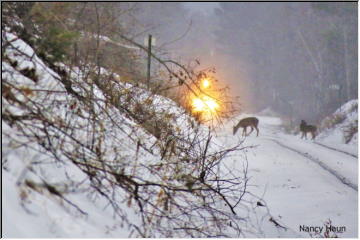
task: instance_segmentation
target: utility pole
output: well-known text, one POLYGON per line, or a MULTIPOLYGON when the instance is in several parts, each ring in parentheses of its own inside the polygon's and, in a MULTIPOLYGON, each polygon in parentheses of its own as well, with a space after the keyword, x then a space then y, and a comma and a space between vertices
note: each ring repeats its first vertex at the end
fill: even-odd
POLYGON ((152 41, 152 37, 151 33, 148 37, 148 56, 147 73, 147 87, 149 90, 150 86, 150 78, 151 62, 151 49, 152 41))

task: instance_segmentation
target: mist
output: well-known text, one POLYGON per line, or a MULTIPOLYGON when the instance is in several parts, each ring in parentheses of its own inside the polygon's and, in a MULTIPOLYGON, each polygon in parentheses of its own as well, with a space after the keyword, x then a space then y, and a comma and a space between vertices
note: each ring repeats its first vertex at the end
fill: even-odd
POLYGON ((138 19, 145 24, 139 39, 151 34, 157 38, 157 44, 166 52, 171 52, 171 56, 186 61, 198 58, 204 68, 211 66, 216 68, 219 79, 230 88, 232 94, 239 97, 242 112, 257 112, 268 108, 286 117, 296 120, 304 118, 317 122, 345 102, 357 97, 357 4, 349 2, 337 3, 240 3, 138 3, 138 19))

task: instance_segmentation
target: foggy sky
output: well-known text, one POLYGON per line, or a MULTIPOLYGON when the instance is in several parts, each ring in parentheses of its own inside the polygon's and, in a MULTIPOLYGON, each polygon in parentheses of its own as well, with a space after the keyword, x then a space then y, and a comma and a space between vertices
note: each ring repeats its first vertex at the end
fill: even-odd
POLYGON ((158 36, 159 43, 173 43, 166 45, 166 49, 174 55, 179 55, 184 60, 199 59, 203 68, 210 67, 215 67, 220 81, 228 85, 232 94, 239 96, 244 111, 259 111, 269 107, 278 112, 291 118, 317 120, 332 112, 345 102, 357 97, 357 3, 328 3, 296 2, 210 2, 188 2, 186 3, 145 3, 153 5, 152 10, 148 11, 144 21, 155 26, 151 33, 158 36), (339 90, 331 89, 333 85, 339 86, 339 90))
POLYGON ((207 14, 212 14, 215 8, 219 7, 219 3, 215 2, 187 2, 183 3, 183 5, 190 10, 194 12, 201 12, 207 14))

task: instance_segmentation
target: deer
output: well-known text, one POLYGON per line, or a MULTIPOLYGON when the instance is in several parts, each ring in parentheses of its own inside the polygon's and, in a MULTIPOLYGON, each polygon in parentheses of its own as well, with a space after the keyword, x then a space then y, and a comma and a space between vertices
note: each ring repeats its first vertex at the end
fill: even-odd
POLYGON ((304 136, 306 140, 307 138, 307 133, 310 132, 312 136, 312 140, 314 140, 316 136, 317 127, 313 125, 309 125, 305 122, 307 121, 301 120, 300 126, 300 130, 302 134, 301 138, 302 140, 304 136))
POLYGON ((259 133, 258 124, 259 120, 255 117, 249 117, 241 120, 239 122, 236 126, 233 127, 233 135, 235 135, 235 134, 240 127, 244 128, 243 129, 242 137, 243 135, 247 136, 251 134, 255 128, 257 132, 257 137, 259 133), (247 127, 250 126, 251 128, 251 130, 248 135, 247 133, 247 127))

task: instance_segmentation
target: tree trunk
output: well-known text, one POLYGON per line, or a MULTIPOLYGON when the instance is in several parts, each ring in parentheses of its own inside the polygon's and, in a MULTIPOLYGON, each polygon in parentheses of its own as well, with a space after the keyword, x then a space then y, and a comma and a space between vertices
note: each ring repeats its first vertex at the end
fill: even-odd
POLYGON ((348 36, 347 29, 344 25, 343 31, 344 43, 344 59, 345 73, 346 91, 346 100, 350 100, 351 98, 351 85, 350 72, 350 68, 349 64, 350 62, 348 48, 348 36))

